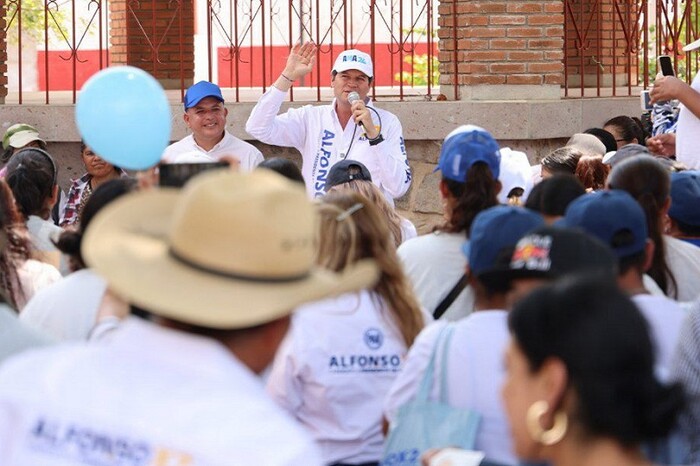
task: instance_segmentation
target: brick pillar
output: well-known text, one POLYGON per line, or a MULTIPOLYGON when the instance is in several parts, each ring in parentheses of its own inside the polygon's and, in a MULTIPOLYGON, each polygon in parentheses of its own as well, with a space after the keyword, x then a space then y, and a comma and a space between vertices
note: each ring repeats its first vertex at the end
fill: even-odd
POLYGON ((182 75, 185 88, 192 84, 194 73, 194 15, 193 0, 170 1, 166 0, 142 0, 138 2, 127 0, 113 0, 109 2, 110 10, 110 60, 112 64, 125 64, 141 68, 155 76, 165 89, 180 89, 182 75))
POLYGON ((612 87, 614 82, 615 86, 626 86, 631 81, 633 86, 637 84, 638 74, 638 57, 632 46, 625 38, 625 28, 633 32, 637 23, 637 1, 625 2, 617 2, 617 9, 612 0, 601 0, 597 2, 590 0, 569 0, 571 13, 566 16, 566 28, 567 80, 570 87, 580 87, 583 74, 584 87, 597 87, 599 82, 601 87, 612 87))
POLYGON ((7 62, 8 57, 7 52, 6 31, 6 2, 2 1, 0 4, 0 104, 4 104, 8 91, 7 62))
POLYGON ((448 99, 481 100, 560 99, 560 86, 563 82, 563 55, 564 20, 562 0, 441 0, 438 8, 439 18, 440 79, 441 91, 448 99), (454 72, 455 52, 455 40, 457 73, 454 72), (459 96, 455 96, 455 77, 459 96))

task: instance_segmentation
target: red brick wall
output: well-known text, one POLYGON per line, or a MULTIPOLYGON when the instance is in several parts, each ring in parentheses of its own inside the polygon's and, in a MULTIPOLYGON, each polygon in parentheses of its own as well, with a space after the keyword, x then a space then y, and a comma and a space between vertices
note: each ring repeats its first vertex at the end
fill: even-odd
POLYGON ((563 4, 561 0, 482 0, 478 1, 452 0, 441 0, 438 7, 439 19, 439 37, 441 85, 455 85, 455 70, 452 64, 455 48, 455 38, 457 43, 457 85, 489 84, 563 84, 563 4))
POLYGON ((169 88, 179 88, 181 76, 185 78, 185 85, 191 84, 194 73, 194 13, 192 0, 183 0, 179 2, 170 2, 166 0, 156 0, 133 2, 126 0, 111 0, 110 5, 110 19, 111 43, 110 56, 112 64, 126 64, 144 69, 153 75, 169 88))
POLYGON ((6 18, 5 20, 6 10, 5 3, 3 0, 0 4, 0 104, 4 103, 8 92, 7 87, 8 83, 7 72, 7 52, 6 35, 5 31, 6 27, 6 18))

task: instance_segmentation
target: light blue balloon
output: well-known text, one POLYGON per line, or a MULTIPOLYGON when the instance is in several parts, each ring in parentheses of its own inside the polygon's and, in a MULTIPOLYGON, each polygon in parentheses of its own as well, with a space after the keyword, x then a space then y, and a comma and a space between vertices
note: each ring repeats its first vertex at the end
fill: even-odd
POLYGON ((118 66, 104 69, 93 76, 86 82, 81 91, 76 104, 76 123, 85 143, 109 163, 124 168, 135 170, 144 170, 157 164, 169 142, 171 131, 171 115, 169 102, 162 87, 155 78, 141 69, 129 66, 118 66))

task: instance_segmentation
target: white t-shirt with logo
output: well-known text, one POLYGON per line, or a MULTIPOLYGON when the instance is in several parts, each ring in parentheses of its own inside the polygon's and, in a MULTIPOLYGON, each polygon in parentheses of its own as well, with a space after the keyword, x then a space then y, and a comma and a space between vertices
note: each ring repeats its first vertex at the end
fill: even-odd
POLYGON ((318 451, 309 435, 266 396, 261 381, 226 348, 215 340, 163 328, 132 317, 116 330, 106 345, 63 344, 46 350, 26 352, 5 362, 0 367, 0 465, 5 466, 86 466, 90 465, 169 466, 267 465, 272 466, 312 466, 321 465, 318 451))
MULTIPOLYGON (((484 452, 487 459, 504 464, 518 464, 513 451, 509 425, 501 398, 501 388, 505 378, 504 356, 510 337, 507 325, 507 312, 502 310, 484 310, 475 312, 453 324, 455 328, 447 352, 447 373, 445 377, 447 384, 447 404, 454 407, 474 410, 481 415, 475 446, 475 450, 484 452)), ((384 404, 384 414, 390 422, 395 420, 399 407, 415 398, 441 332, 448 322, 439 320, 422 331, 411 348, 404 367, 389 391, 384 404)), ((437 401, 440 397, 442 374, 436 370, 429 399, 437 401)), ((441 353, 437 354, 435 364, 436 369, 442 366, 441 353)))
MULTIPOLYGON (((412 239, 401 244, 397 251, 405 273, 411 282, 422 307, 432 314, 437 306, 446 296, 465 272, 467 261, 462 251, 462 247, 467 240, 465 233, 447 233, 438 231, 412 239)), ((474 310, 474 292, 468 285, 457 297, 441 318, 454 321, 466 316, 474 310)))
POLYGON ((268 380, 267 391, 279 404, 309 430, 322 450, 323 460, 326 464, 338 462, 355 464, 380 460, 383 448, 382 421, 382 402, 390 386, 402 367, 407 348, 398 330, 390 320, 390 311, 382 308, 382 302, 376 294, 366 291, 352 293, 302 306, 293 316, 290 330, 276 357, 268 380))

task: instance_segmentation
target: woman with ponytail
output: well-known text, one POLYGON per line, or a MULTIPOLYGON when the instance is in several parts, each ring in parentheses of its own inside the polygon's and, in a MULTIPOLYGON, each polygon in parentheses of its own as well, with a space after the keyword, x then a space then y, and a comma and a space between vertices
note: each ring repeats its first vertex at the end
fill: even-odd
POLYGON ((658 160, 650 156, 638 156, 623 161, 613 167, 607 181, 608 189, 622 189, 632 195, 642 207, 646 215, 649 236, 655 246, 651 268, 646 272, 670 298, 680 301, 692 301, 700 296, 700 250, 694 246, 665 234, 668 210, 670 206, 670 174, 658 160))
POLYGON ((398 254, 421 304, 429 312, 433 314, 442 302, 446 319, 456 320, 469 314, 474 309, 474 295, 469 286, 460 291, 458 283, 467 283, 463 278, 467 261, 461 253, 473 220, 478 213, 499 204, 497 195, 502 186, 498 180, 500 168, 500 155, 498 143, 486 130, 472 125, 466 125, 458 128, 448 135, 442 146, 438 166, 442 176, 439 186, 445 220, 445 224, 432 233, 409 240, 399 247, 398 254), (446 309, 448 295, 458 293, 446 309))
POLYGON ((356 192, 331 192, 321 200, 320 211, 319 240, 317 261, 320 266, 338 272, 362 259, 373 259, 378 265, 380 278, 373 288, 302 306, 293 316, 289 333, 274 362, 268 382, 267 391, 285 409, 309 430, 321 448, 325 464, 378 464, 382 454, 383 440, 381 417, 382 402, 392 382, 400 370, 409 347, 430 317, 423 314, 397 259, 387 222, 371 202, 356 192))

